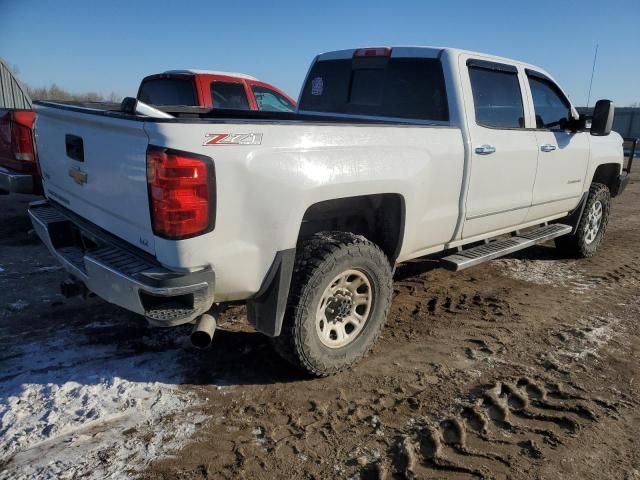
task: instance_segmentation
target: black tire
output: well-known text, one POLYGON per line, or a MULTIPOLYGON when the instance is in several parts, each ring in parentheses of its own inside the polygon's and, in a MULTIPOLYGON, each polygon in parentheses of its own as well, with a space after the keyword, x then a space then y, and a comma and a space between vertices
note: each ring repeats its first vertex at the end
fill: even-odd
POLYGON ((312 236, 299 250, 293 274, 287 308, 280 336, 273 338, 272 343, 275 349, 285 360, 315 376, 327 376, 348 368, 364 357, 369 351, 379 335, 388 315, 392 297, 392 267, 388 258, 379 247, 362 236, 341 232, 322 232, 312 236), (347 345, 336 348, 327 347, 321 339, 316 327, 316 312, 328 286, 335 277, 348 270, 356 270, 366 275, 372 291, 372 302, 368 316, 361 329, 347 345))
POLYGON ((608 222, 610 209, 610 200, 611 198, 609 189, 606 185, 598 183, 593 183, 590 188, 583 213, 575 233, 557 238, 555 241, 556 246, 562 255, 577 258, 584 258, 593 257, 597 252, 604 239, 608 222), (592 228, 590 213, 597 202, 600 202, 602 209, 602 218, 596 236, 589 242, 588 237, 589 229, 592 228))

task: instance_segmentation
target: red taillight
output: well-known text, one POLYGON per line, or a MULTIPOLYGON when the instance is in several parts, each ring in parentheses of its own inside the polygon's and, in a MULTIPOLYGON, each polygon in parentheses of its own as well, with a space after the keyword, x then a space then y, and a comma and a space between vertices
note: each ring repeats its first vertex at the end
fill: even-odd
POLYGON ((161 237, 173 239, 183 239, 207 232, 213 228, 215 213, 215 200, 213 162, 209 158, 163 148, 149 147, 147 154, 147 178, 152 222, 154 233, 161 237))
POLYGON ((356 49, 352 57, 389 57, 391 54, 391 49, 386 47, 381 47, 379 48, 366 48, 356 49))
POLYGON ((35 162, 35 152, 31 126, 33 123, 33 112, 16 112, 14 115, 14 120, 11 131, 12 135, 12 148, 15 159, 20 161, 35 162))

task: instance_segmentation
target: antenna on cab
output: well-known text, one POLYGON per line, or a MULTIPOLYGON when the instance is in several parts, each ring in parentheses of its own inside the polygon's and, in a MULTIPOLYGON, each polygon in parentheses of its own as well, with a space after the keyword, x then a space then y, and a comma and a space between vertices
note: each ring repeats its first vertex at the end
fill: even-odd
POLYGON ((589 106, 590 99, 592 87, 594 76, 599 45, 600 44, 596 44, 593 62, 592 69, 591 77, 589 86, 587 102, 585 106, 588 108, 589 106))

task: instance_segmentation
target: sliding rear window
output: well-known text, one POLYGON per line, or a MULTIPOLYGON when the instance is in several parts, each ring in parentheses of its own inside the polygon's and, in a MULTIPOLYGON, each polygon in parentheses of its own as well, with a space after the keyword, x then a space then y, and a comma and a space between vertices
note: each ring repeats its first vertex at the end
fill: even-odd
POLYGON ((343 60, 316 61, 310 72, 301 97, 300 110, 333 113, 389 117, 435 121, 449 121, 449 116, 445 84, 442 65, 439 59, 415 58, 366 57, 343 60))
POLYGON ((169 105, 192 106, 197 106, 196 100, 195 87, 192 79, 172 78, 165 78, 161 79, 153 79, 144 81, 140 88, 138 99, 145 103, 152 105, 169 105))

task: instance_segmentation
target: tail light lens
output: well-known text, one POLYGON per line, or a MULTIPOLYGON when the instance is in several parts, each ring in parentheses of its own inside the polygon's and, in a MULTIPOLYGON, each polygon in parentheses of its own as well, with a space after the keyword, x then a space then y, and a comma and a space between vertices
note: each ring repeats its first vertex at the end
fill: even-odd
POLYGON ((155 235, 174 240, 187 238, 202 234, 212 230, 215 222, 215 183, 213 163, 210 158, 190 153, 156 147, 149 147, 147 153, 147 178, 152 224, 155 235))
POLYGON ((32 132, 33 118, 33 112, 15 112, 11 130, 12 137, 11 141, 14 158, 19 161, 30 162, 35 162, 36 158, 32 132))

